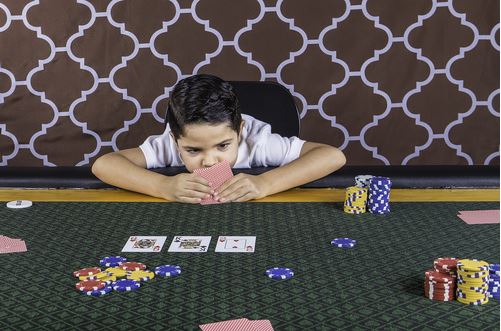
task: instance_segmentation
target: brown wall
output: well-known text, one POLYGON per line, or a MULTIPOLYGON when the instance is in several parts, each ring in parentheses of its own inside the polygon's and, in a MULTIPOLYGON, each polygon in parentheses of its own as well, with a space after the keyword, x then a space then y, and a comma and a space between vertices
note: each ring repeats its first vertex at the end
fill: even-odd
POLYGON ((76 2, 69 0, 40 0, 39 6, 28 0, 0 0, 0 166, 38 166, 89 165, 99 155, 115 150, 138 146, 148 135, 161 133, 169 91, 178 80, 195 73, 212 73, 228 80, 273 80, 285 85, 295 97, 301 116, 301 138, 329 144, 342 148, 351 165, 400 164, 499 164, 499 51, 500 47, 499 0, 367 0, 302 0, 176 0, 97 0, 76 2))

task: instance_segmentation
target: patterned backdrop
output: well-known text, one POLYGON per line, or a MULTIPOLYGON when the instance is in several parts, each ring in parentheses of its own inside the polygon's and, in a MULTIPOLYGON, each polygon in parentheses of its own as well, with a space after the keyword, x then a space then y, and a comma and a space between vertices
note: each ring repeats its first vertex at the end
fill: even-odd
POLYGON ((301 118, 300 138, 337 146, 344 151, 350 165, 499 164, 499 59, 500 43, 499 0, 194 0, 0 0, 0 166, 88 166, 99 156, 110 151, 138 146, 146 137, 163 131, 165 110, 170 91, 178 80, 196 73, 212 73, 228 80, 272 80, 286 86, 295 98, 301 118))

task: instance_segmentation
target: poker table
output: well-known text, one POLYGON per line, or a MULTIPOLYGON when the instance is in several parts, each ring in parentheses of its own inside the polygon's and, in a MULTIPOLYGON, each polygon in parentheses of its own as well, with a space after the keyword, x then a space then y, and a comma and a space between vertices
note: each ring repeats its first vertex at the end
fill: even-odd
POLYGON ((384 215, 363 214, 353 215, 342 212, 343 189, 309 190, 303 189, 284 192, 256 202, 232 203, 205 206, 167 202, 133 193, 119 190, 0 190, 0 201, 23 199, 33 200, 33 206, 25 209, 0 208, 1 234, 26 241, 28 252, 1 255, 0 330, 138 330, 197 330, 200 324, 245 317, 253 320, 269 319, 275 330, 499 330, 499 301, 493 300, 482 306, 470 306, 459 303, 431 301, 423 296, 424 271, 433 267, 434 259, 445 256, 479 259, 499 264, 499 224, 467 225, 456 216, 460 210, 499 209, 499 190, 392 190, 391 213, 384 215), (122 293, 114 292, 99 298, 82 295, 75 288, 76 279, 71 273, 81 268, 99 265, 100 257, 120 255, 145 264, 152 269, 157 265, 174 264, 182 267, 182 275, 174 278, 153 278, 136 291, 122 293), (130 235, 167 235, 167 241, 160 253, 122 253, 121 250, 130 235), (219 235, 257 236, 256 251, 252 253, 214 253, 216 241, 219 235), (171 253, 166 250, 175 235, 213 236, 207 253, 171 253), (290 280, 273 280, 265 276, 265 270, 272 267, 289 267, 296 275, 290 280), (336 236, 357 239, 357 245, 350 249, 334 248, 330 243, 336 236))

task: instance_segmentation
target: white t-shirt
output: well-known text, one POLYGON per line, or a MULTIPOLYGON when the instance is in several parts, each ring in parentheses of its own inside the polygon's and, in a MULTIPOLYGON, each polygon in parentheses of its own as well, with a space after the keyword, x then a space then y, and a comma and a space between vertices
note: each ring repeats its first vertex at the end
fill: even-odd
MULTIPOLYGON (((234 168, 243 168, 277 166, 282 166, 298 158, 302 147, 305 141, 295 137, 283 137, 278 134, 271 133, 271 126, 267 123, 261 121, 249 115, 242 114, 242 118, 245 122, 241 133, 242 137, 238 147, 238 155, 234 168)), ((171 130, 168 124, 163 134, 148 137, 143 144, 139 146, 145 157, 148 169, 169 166, 185 166, 178 151, 174 141, 170 135, 171 130)))

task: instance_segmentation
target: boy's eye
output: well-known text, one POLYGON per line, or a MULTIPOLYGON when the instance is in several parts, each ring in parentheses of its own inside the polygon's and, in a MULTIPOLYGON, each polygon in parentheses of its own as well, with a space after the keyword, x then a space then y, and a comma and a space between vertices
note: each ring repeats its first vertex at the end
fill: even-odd
POLYGON ((218 146, 222 149, 228 148, 227 147, 231 144, 229 143, 223 143, 225 144, 221 144, 218 146))
POLYGON ((186 151, 190 154, 194 154, 198 153, 198 150, 188 150, 186 151))

